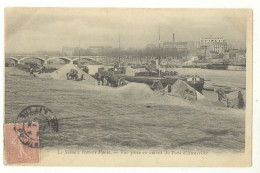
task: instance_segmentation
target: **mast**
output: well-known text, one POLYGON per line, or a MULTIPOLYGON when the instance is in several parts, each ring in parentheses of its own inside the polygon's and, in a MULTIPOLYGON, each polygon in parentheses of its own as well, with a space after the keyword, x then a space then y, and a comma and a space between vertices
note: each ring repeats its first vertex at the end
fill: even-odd
POLYGON ((120 31, 119 34, 119 63, 118 64, 120 68, 120 48, 121 50, 120 43, 120 31))
POLYGON ((160 63, 161 59, 160 50, 160 23, 159 25, 159 38, 158 45, 159 51, 158 60, 158 64, 159 76, 159 78, 161 74, 159 73, 161 73, 160 70, 160 63))
POLYGON ((79 65, 80 63, 80 39, 79 42, 79 53, 78 51, 79 57, 79 65))

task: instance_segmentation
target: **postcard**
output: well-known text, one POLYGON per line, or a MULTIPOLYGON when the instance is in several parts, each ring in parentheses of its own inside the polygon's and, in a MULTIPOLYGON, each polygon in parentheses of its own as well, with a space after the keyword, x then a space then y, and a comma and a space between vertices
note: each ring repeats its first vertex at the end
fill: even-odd
POLYGON ((248 9, 165 9, 137 8, 72 8, 6 7, 5 12, 5 56, 4 142, 4 164, 9 165, 21 165, 96 166, 217 166, 240 167, 251 166, 252 90, 252 10, 248 9))

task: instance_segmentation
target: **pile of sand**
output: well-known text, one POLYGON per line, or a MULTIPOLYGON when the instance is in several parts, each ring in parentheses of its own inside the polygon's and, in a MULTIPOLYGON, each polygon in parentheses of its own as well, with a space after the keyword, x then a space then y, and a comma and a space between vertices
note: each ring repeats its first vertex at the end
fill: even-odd
POLYGON ((197 96, 197 100, 200 100, 205 98, 204 96, 192 87, 187 84, 186 82, 179 80, 178 80, 170 87, 172 87, 172 91, 169 93, 167 94, 171 95, 175 95, 176 97, 176 95, 181 97, 184 98, 186 97, 186 93, 185 90, 188 90, 194 92, 192 93, 196 93, 196 97, 194 95, 193 99, 192 97, 187 98, 190 100, 195 100, 196 98, 197 96))
POLYGON ((93 85, 97 85, 97 80, 92 77, 88 74, 75 65, 73 64, 67 64, 65 65, 59 69, 53 72, 54 73, 45 74, 41 74, 40 77, 49 77, 53 79, 62 80, 67 80, 67 76, 66 74, 72 69, 77 70, 78 72, 78 77, 80 78, 82 74, 84 74, 83 78, 82 82, 83 81, 89 84, 93 85))
POLYGON ((126 99, 145 99, 154 96, 155 93, 151 89, 148 85, 140 83, 128 83, 127 85, 117 88, 115 94, 126 99))

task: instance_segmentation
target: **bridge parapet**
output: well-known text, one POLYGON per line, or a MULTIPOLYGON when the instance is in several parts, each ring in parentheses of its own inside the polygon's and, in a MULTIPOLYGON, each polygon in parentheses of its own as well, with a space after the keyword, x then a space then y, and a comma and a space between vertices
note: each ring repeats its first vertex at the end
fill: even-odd
POLYGON ((54 60, 61 59, 65 61, 67 63, 71 63, 74 61, 70 58, 66 57, 50 57, 52 58, 48 58, 46 61, 46 63, 51 61, 54 60))
POLYGON ((36 59, 40 60, 42 64, 45 64, 46 62, 46 58, 40 57, 24 57, 20 59, 20 63, 21 62, 27 59, 36 59))
MULTIPOLYGON (((28 59, 36 59, 40 60, 42 64, 46 64, 51 61, 54 60, 61 59, 65 61, 67 63, 72 63, 79 60, 79 57, 73 57, 75 58, 71 57, 72 58, 68 57, 52 57, 48 58, 45 56, 46 57, 34 56, 24 56, 26 57, 20 56, 16 56, 18 57, 13 56, 9 56, 8 58, 7 56, 7 59, 11 59, 11 60, 15 61, 15 64, 19 64, 28 59)), ((107 56, 81 56, 80 59, 86 59, 94 61, 98 61, 98 59, 101 59, 107 56)))

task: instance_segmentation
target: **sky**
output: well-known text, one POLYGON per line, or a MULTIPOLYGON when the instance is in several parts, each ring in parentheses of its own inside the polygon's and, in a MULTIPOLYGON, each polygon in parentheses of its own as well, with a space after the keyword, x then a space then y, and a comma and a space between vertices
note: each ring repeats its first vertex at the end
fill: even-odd
POLYGON ((43 50, 50 51, 61 51, 62 46, 77 47, 87 48, 89 46, 107 46, 118 47, 119 33, 122 48, 145 48, 146 44, 158 44, 159 28, 160 27, 161 42, 166 41, 172 41, 172 33, 175 33, 175 41, 199 41, 200 37, 208 37, 211 35, 214 37, 222 37, 235 48, 246 48, 246 28, 248 11, 244 10, 217 10, 159 9, 115 9, 111 8, 107 9, 89 8, 5 8, 5 51, 19 53, 39 51, 43 50))

